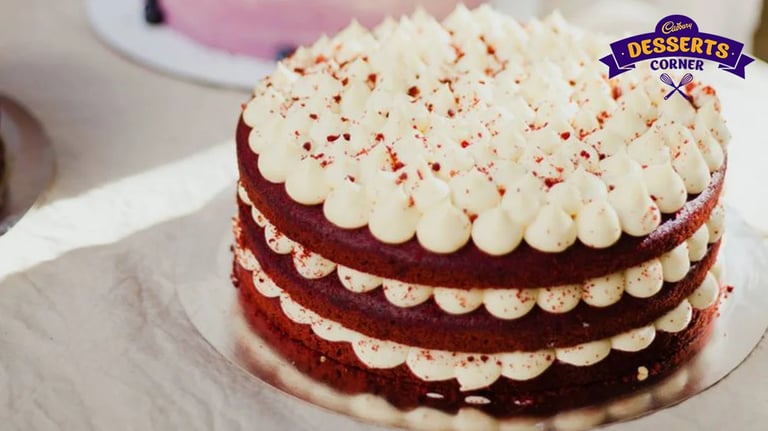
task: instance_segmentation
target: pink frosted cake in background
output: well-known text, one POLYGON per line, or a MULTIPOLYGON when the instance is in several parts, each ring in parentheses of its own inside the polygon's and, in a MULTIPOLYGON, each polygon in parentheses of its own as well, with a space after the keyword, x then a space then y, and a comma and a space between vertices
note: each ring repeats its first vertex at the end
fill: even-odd
MULTIPOLYGON (((342 0, 146 0, 145 16, 148 23, 153 24, 163 23, 204 45, 238 54, 274 59, 280 59, 294 50, 297 46, 310 44, 323 34, 334 34, 354 19, 366 26, 372 26, 388 16, 396 17, 410 13, 419 6, 441 19, 453 10, 458 2, 449 0, 381 0, 374 2, 342 0)), ((482 0, 464 0, 466 6, 479 5, 482 0)))

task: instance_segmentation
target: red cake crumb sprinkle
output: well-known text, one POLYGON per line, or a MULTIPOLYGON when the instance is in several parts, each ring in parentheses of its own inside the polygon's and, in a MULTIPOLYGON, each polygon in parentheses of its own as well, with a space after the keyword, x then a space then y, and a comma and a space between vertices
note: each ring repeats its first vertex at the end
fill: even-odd
POLYGON ((385 136, 381 133, 377 133, 375 136, 375 140, 380 142, 384 140, 385 138, 385 136))
POLYGON ((376 73, 372 73, 367 76, 367 82, 368 82, 370 86, 375 86, 377 81, 377 75, 376 73))
POLYGON ((560 132, 560 136, 561 140, 566 140, 570 138, 571 134, 570 132, 566 131, 561 133, 560 132))
POLYGON ((393 172, 398 170, 404 167, 404 163, 399 160, 397 154, 391 146, 386 146, 386 150, 390 160, 390 166, 393 172))
POLYGON ((559 183, 563 181, 562 180, 558 178, 548 177, 544 179, 545 185, 549 188, 553 187, 554 185, 559 183))
POLYGON ((311 150, 311 143, 308 141, 307 140, 302 146, 304 150, 309 151, 311 150))
POLYGON ((314 113, 310 113, 309 116, 309 118, 313 120, 317 120, 318 119, 318 115, 314 113))
POLYGON ((432 162, 431 169, 435 172, 439 172, 441 168, 441 167, 440 163, 436 162, 434 162, 433 164, 432 162))
POLYGON ((467 140, 462 140, 460 144, 461 147, 463 148, 467 148, 470 144, 467 140))
POLYGON ((333 98, 334 102, 338 104, 341 102, 341 95, 339 94, 337 94, 333 96, 333 98))
POLYGON ((305 74, 305 70, 304 68, 296 67, 292 70, 298 74, 303 75, 305 74))
POLYGON ((454 60, 454 63, 458 63, 465 54, 459 45, 455 44, 450 45, 453 49, 456 56, 454 60))
POLYGON ((417 86, 413 86, 408 89, 408 95, 411 97, 415 98, 419 96, 420 92, 419 88, 417 86))
POLYGON ((341 136, 339 135, 328 135, 326 138, 328 142, 335 142, 341 136))
POLYGON ((622 93, 621 88, 617 87, 613 87, 612 92, 612 97, 616 100, 621 97, 622 93))
POLYGON ((734 286, 730 285, 726 285, 725 287, 724 285, 724 290, 722 296, 721 301, 729 299, 730 295, 732 294, 734 290, 734 286))
POLYGON ((315 64, 319 64, 327 61, 327 58, 323 55, 318 55, 315 59, 315 64))
POLYGON ((350 133, 345 133, 342 135, 345 140, 348 141, 349 141, 351 137, 350 133))
POLYGON ((449 109, 447 113, 450 118, 453 118, 455 115, 455 111, 453 109, 449 109))
POLYGON ((585 159, 589 160, 591 156, 590 155, 586 150, 582 150, 580 153, 580 156, 585 159))

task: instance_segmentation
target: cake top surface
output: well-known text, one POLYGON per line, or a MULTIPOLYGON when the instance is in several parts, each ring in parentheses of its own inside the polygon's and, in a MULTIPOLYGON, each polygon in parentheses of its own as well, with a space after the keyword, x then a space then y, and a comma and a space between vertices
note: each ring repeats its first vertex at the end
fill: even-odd
POLYGON ((354 22, 332 39, 323 37, 312 46, 299 49, 256 86, 253 99, 244 107, 243 120, 250 127, 249 146, 258 156, 258 172, 272 183, 284 183, 288 196, 303 205, 322 204, 326 219, 343 229, 366 227, 382 243, 397 244, 416 238, 425 249, 438 253, 452 253, 471 241, 484 252, 495 256, 511 252, 523 241, 543 252, 561 252, 578 240, 593 248, 611 247, 623 233, 642 237, 660 225, 662 214, 677 212, 691 195, 701 192, 724 161, 725 146, 730 138, 714 89, 697 82, 685 86, 691 100, 676 95, 665 100, 669 88, 643 67, 608 80, 605 66, 597 60, 609 50, 607 39, 570 26, 558 13, 522 24, 485 6, 469 11, 461 5, 441 23, 421 11, 395 21, 389 18, 370 32, 354 22))

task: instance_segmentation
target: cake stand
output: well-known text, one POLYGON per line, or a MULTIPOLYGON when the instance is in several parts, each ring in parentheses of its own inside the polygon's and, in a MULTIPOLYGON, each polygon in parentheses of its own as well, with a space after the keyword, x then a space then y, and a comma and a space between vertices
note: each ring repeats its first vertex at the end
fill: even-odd
POLYGON ((230 53, 202 46, 167 26, 150 26, 144 21, 142 1, 87 0, 88 18, 97 35, 112 49, 138 63, 168 74, 203 83, 250 91, 258 80, 270 73, 274 67, 274 62, 230 53))
MULTIPOLYGON (((254 377, 296 398, 295 409, 311 409, 307 403, 350 416, 363 423, 420 430, 549 430, 567 431, 582 430, 605 424, 633 419, 670 407, 711 387, 725 377, 744 361, 761 339, 768 325, 768 273, 760 271, 768 260, 768 244, 732 210, 727 215, 726 237, 720 256, 724 266, 725 279, 732 289, 725 289, 719 309, 720 315, 708 344, 699 355, 673 375, 656 385, 605 404, 590 406, 545 418, 521 418, 498 421, 470 407, 453 416, 432 409, 422 408, 408 412, 398 410, 379 397, 367 394, 345 395, 302 374, 251 331, 240 310, 235 289, 230 279, 232 262, 230 226, 222 219, 197 221, 200 225, 194 247, 178 263, 179 280, 177 291, 189 318, 208 342, 225 357, 254 377)), ((231 194, 214 202, 219 210, 210 213, 217 216, 233 211, 234 189, 231 194)), ((347 429, 355 431, 366 431, 368 425, 360 424, 347 429)), ((285 430, 298 427, 287 419, 285 430)), ((333 431, 317 423, 316 431, 333 431)))

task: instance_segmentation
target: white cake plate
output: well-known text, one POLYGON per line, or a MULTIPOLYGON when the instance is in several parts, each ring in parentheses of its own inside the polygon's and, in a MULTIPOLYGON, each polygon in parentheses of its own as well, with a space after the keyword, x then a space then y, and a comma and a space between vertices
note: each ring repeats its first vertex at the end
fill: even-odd
POLYGON ((0 132, 5 148, 5 186, 0 192, 3 201, 0 205, 0 235, 4 234, 32 208, 53 180, 55 169, 54 153, 49 140, 39 122, 17 102, 0 95, 0 132))
MULTIPOLYGON (((226 358, 253 376, 294 397, 296 411, 312 408, 300 400, 349 416, 361 422, 420 430, 497 430, 574 431, 637 418, 672 406, 709 388, 728 375, 745 360, 762 338, 768 324, 768 273, 762 270, 768 262, 768 246, 763 238, 731 211, 727 218, 726 238, 720 255, 727 283, 736 287, 721 300, 719 317, 710 340, 701 353, 678 372, 656 385, 605 404, 591 406, 544 418, 527 418, 496 420, 474 409, 464 409, 454 416, 425 407, 410 412, 400 411, 374 395, 345 395, 302 374, 251 331, 240 310, 237 293, 231 282, 232 256, 230 249, 233 239, 227 217, 220 216, 234 212, 234 190, 231 195, 216 201, 217 210, 209 212, 218 218, 200 217, 198 233, 178 263, 178 295, 190 319, 206 340, 226 358)), ((298 415, 275 413, 275 418, 283 418, 282 429, 299 429, 298 415)), ((360 423, 344 428, 351 431, 366 431, 370 426, 360 423)), ((317 423, 314 431, 334 431, 333 426, 317 423)))
POLYGON ((250 91, 260 79, 272 71, 274 67, 274 62, 230 53, 203 46, 165 25, 150 25, 145 22, 143 12, 143 0, 87 0, 88 18, 95 31, 106 44, 128 58, 141 64, 171 75, 207 84, 228 87, 250 91))

